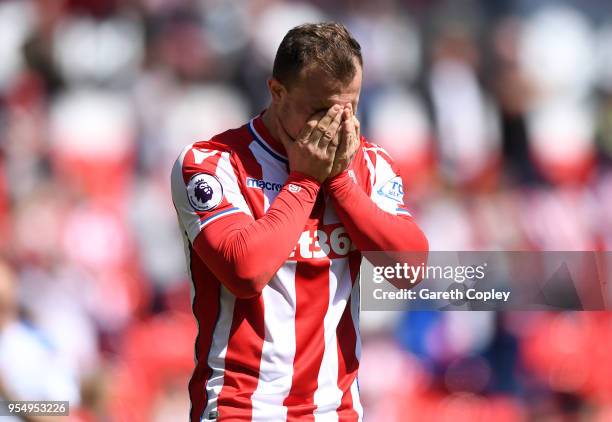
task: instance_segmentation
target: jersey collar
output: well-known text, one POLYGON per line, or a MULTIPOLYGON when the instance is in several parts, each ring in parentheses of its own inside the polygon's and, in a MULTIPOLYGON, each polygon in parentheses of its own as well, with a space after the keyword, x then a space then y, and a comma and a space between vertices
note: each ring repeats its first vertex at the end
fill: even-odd
POLYGON ((289 163, 284 146, 276 139, 272 136, 264 124, 262 118, 263 112, 249 122, 248 127, 256 142, 269 154, 276 159, 285 163, 289 163))

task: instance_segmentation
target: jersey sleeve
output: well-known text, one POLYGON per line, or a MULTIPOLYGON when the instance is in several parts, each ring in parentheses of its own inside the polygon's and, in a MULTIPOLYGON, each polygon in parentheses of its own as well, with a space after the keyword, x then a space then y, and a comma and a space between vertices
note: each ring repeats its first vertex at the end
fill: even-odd
POLYGON ((178 214, 179 219, 192 243, 199 233, 212 222, 233 214, 240 213, 251 216, 251 212, 241 192, 230 151, 213 148, 204 148, 193 144, 185 148, 175 163, 172 172, 171 180, 172 198, 178 214))
POLYGON ((216 277, 231 293, 240 298, 249 298, 258 295, 289 256, 305 226, 320 190, 320 183, 310 176, 296 172, 290 173, 279 193, 262 217, 254 219, 241 193, 229 152, 190 147, 183 152, 175 164, 172 174, 172 195, 182 228, 186 231, 193 249, 216 277))
MULTIPOLYGON (((403 204, 403 189, 401 179, 391 159, 382 148, 364 142, 362 150, 370 178, 369 195, 351 174, 353 167, 326 181, 326 186, 338 215, 354 243, 362 251, 428 251, 427 239, 403 204)), ((363 161, 353 159, 352 167, 356 161, 363 164, 363 161)))
POLYGON ((393 215, 402 215, 411 216, 411 215, 404 203, 404 195, 402 179, 397 168, 389 154, 381 147, 371 144, 365 147, 365 157, 373 177, 370 178, 371 186, 371 192, 370 196, 373 202, 381 209, 393 215))

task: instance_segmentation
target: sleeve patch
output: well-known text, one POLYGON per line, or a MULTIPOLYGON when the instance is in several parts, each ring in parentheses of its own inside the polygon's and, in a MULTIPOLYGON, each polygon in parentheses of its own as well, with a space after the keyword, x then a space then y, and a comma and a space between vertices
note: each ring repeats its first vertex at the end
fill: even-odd
POLYGON ((390 180, 378 189, 377 193, 381 196, 390 199, 399 203, 403 203, 403 186, 401 178, 398 175, 390 180))
POLYGON ((223 188, 217 177, 206 173, 198 173, 191 178, 187 186, 187 194, 190 205, 197 211, 209 211, 215 209, 221 202, 223 198, 223 188))

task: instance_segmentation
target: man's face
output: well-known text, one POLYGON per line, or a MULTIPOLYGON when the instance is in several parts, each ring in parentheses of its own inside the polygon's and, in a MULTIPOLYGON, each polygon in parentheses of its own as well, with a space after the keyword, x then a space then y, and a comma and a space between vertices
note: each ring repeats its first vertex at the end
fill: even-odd
POLYGON ((274 106, 276 107, 281 125, 290 137, 295 139, 305 125, 309 118, 319 113, 321 117, 334 105, 339 104, 343 106, 348 103, 352 104, 353 110, 357 110, 362 80, 362 68, 356 60, 356 71, 353 80, 346 84, 331 80, 325 73, 317 69, 304 70, 300 78, 288 88, 281 85, 278 81, 272 80, 270 84, 274 106))

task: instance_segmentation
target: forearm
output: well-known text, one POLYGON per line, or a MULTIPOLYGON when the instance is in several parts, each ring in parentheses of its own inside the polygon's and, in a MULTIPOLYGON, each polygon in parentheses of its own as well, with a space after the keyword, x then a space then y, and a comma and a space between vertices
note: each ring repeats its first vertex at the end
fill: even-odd
POLYGON ((197 252, 215 275, 232 293, 239 297, 250 297, 258 295, 287 258, 295 246, 314 205, 320 186, 316 181, 299 173, 291 173, 284 186, 264 216, 256 221, 244 215, 236 215, 218 220, 210 230, 205 230, 195 239, 194 246, 197 252))
POLYGON ((360 251, 428 251, 428 245, 426 237, 411 217, 406 215, 393 215, 379 208, 365 192, 344 172, 326 183, 326 188, 332 199, 337 213, 353 242, 360 251))

